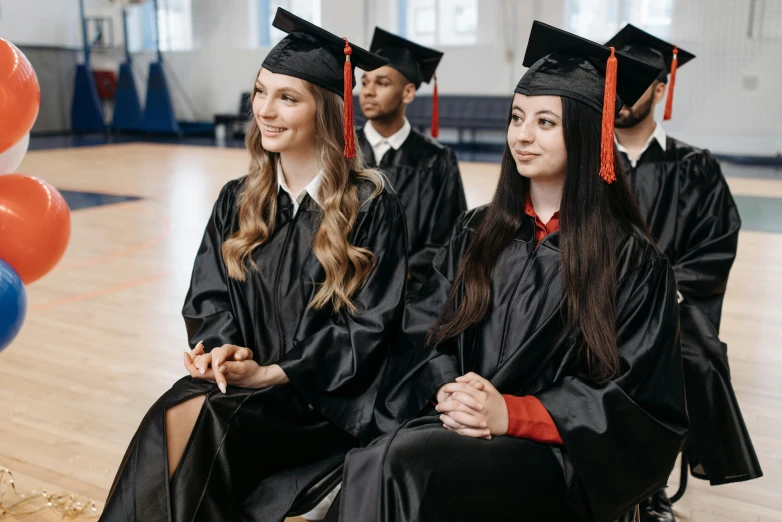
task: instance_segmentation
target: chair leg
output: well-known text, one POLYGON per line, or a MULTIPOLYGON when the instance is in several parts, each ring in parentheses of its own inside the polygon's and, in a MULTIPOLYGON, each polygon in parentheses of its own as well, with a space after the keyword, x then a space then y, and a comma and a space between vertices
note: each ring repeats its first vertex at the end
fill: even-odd
POLYGON ((675 503, 682 498, 685 492, 689 475, 689 462, 687 452, 685 449, 682 454, 680 473, 680 479, 679 486, 677 491, 674 495, 670 497, 671 503, 675 503))

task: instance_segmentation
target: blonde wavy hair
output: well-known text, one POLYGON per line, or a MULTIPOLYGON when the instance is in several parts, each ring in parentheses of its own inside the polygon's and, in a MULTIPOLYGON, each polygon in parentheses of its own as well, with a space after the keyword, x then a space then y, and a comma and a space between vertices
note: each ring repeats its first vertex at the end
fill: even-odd
MULTIPOLYGON (((384 178, 377 170, 361 169, 361 152, 357 149, 355 158, 349 160, 343 156, 344 143, 343 130, 343 99, 336 94, 309 82, 305 82, 316 101, 315 133, 317 158, 324 174, 318 195, 323 207, 320 224, 313 242, 313 251, 325 271, 325 281, 321 283, 308 307, 322 309, 330 304, 336 313, 344 308, 353 313, 358 311, 351 298, 365 283, 375 265, 374 254, 368 249, 351 245, 348 239, 357 218, 360 207, 358 186, 362 179, 374 184, 373 198, 383 190, 384 178)), ((246 281, 249 268, 258 269, 250 254, 270 238, 274 230, 278 190, 276 171, 279 154, 264 150, 262 146, 261 131, 253 115, 248 125, 246 144, 251 156, 250 166, 238 204, 239 227, 222 246, 222 255, 230 278, 246 281)), ((252 99, 257 95, 253 86, 252 99)))

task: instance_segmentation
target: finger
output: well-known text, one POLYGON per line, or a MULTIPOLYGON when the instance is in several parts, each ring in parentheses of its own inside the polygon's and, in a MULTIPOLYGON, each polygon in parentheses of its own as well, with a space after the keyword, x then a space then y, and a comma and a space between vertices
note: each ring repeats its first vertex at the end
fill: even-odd
POLYGON ((198 369, 202 375, 206 373, 206 371, 210 369, 211 363, 211 354, 204 354, 198 355, 195 359, 195 364, 198 369))
POLYGON ((462 425, 463 427, 479 429, 487 429, 488 426, 485 420, 470 414, 460 411, 453 411, 448 414, 448 416, 458 423, 462 425))
POLYGON ((488 430, 481 429, 465 428, 455 430, 458 434, 475 438, 484 438, 492 436, 488 430))
POLYGON ((474 410, 479 411, 483 411, 486 401, 486 397, 482 394, 477 397, 463 392, 457 392, 452 395, 451 399, 458 401, 474 410))
POLYGON ((466 383, 449 383, 442 387, 443 391, 453 394, 457 392, 461 392, 466 393, 480 400, 483 392, 470 385, 466 383))
POLYGON ((245 362, 233 361, 228 361, 219 366, 218 372, 228 376, 229 377, 240 377, 244 375, 245 371, 245 362))
POLYGON ((185 367, 188 371, 192 378, 199 374, 197 369, 194 364, 190 354, 187 350, 184 354, 184 363, 185 367))
POLYGON ((459 411, 472 415, 485 420, 485 415, 484 413, 473 409, 458 401, 458 400, 453 399, 439 404, 434 408, 439 412, 449 414, 459 411))
POLYGON ((488 382, 487 380, 471 372, 470 373, 456 378, 455 381, 459 383, 466 383, 471 385, 479 389, 483 389, 488 382))
POLYGON ((208 369, 202 374, 200 370, 193 365, 191 373, 191 377, 211 382, 216 384, 215 376, 215 372, 210 368, 208 369))
POLYGON ((195 359, 195 356, 205 353, 205 349, 204 346, 203 341, 199 341, 199 342, 190 352, 191 358, 195 359))
POLYGON ((252 360, 254 356, 251 349, 242 347, 237 350, 233 358, 238 361, 247 360, 252 360))
POLYGON ((451 416, 446 414, 443 414, 439 417, 444 426, 455 429, 460 429, 466 427, 455 420, 451 416))
POLYGON ((227 381, 225 376, 223 372, 217 371, 213 371, 215 381, 218 387, 223 394, 225 394, 227 389, 227 381))
POLYGON ((239 347, 234 345, 226 344, 212 351, 213 357, 213 365, 215 368, 219 367, 220 363, 224 362, 233 358, 239 347))
POLYGON ((484 408, 484 402, 474 397, 463 392, 457 392, 452 394, 447 401, 443 403, 455 401, 475 411, 482 411, 484 408))

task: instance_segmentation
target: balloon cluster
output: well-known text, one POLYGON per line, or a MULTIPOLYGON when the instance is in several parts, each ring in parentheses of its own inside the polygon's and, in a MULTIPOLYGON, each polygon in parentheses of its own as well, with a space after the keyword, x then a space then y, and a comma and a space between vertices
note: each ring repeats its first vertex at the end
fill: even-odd
POLYGON ((70 211, 61 194, 52 186, 41 179, 16 173, 28 149, 31 129, 37 117, 40 105, 40 88, 35 72, 25 55, 11 43, 0 37, 0 351, 7 347, 20 330, 26 314, 27 304, 25 285, 39 279, 54 267, 65 252, 70 236, 70 211))

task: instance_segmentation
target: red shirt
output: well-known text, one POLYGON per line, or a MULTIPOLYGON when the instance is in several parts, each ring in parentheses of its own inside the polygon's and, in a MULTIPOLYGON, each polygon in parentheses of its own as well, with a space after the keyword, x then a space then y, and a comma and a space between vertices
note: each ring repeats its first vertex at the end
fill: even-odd
POLYGON ((548 235, 559 230, 559 211, 555 212, 547 223, 543 223, 534 210, 529 194, 527 194, 525 204, 525 213, 532 218, 535 226, 535 231, 536 249, 540 242, 540 241, 548 235))
MULTIPOLYGON (((503 395, 508 410, 509 422, 507 435, 520 438, 525 438, 546 443, 562 444, 562 440, 555 424, 549 413, 540 401, 533 396, 527 396, 519 397, 511 395, 503 395)), ((543 238, 559 229, 559 211, 555 212, 547 223, 543 223, 535 212, 528 194, 525 209, 526 214, 534 219, 536 248, 543 238)))

